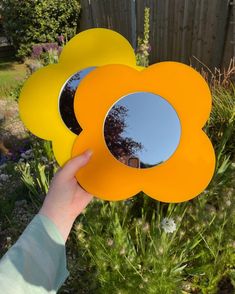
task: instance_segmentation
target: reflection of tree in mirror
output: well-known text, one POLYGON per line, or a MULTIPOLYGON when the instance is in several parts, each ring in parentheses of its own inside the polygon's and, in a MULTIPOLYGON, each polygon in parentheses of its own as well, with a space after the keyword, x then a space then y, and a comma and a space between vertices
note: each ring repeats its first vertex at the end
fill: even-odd
MULTIPOLYGON (((119 106, 115 105, 109 112, 107 116, 105 121, 104 132, 105 139, 107 146, 113 155, 120 161, 128 165, 133 166, 132 164, 127 164, 131 156, 133 160, 139 161, 138 156, 135 156, 136 152, 141 150, 144 146, 140 143, 135 141, 131 138, 123 135, 127 126, 126 121, 128 110, 125 106, 119 106)), ((139 167, 138 165, 134 167, 139 167)))
POLYGON ((78 135, 81 131, 82 130, 76 118, 74 111, 74 98, 77 87, 80 82, 81 77, 80 76, 80 72, 77 73, 71 77, 64 87, 62 92, 60 96, 59 105, 60 113, 63 120, 67 127, 74 133, 78 135))
POLYGON ((140 168, 149 168, 154 167, 161 164, 162 163, 164 162, 162 161, 159 162, 155 164, 150 164, 142 162, 140 162, 140 168))

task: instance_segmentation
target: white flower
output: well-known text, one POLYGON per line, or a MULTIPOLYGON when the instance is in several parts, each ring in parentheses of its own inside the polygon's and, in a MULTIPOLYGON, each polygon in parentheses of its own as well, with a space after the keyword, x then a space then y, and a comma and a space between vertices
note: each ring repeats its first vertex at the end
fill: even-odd
POLYGON ((225 202, 226 204, 226 206, 229 206, 227 207, 231 206, 231 201, 229 199, 225 202))
POLYGON ((4 169, 7 165, 5 162, 4 164, 0 165, 0 169, 4 169))
POLYGON ((148 223, 145 223, 142 230, 144 231, 142 232, 146 232, 145 233, 149 231, 150 227, 148 223))
POLYGON ((140 217, 138 220, 137 218, 137 225, 140 225, 140 227, 143 223, 143 221, 140 217))
POLYGON ((28 156, 24 153, 22 153, 21 156, 22 159, 27 159, 28 156))
POLYGON ((26 151, 25 150, 25 155, 32 155, 32 150, 30 149, 26 151))
POLYGON ((163 254, 164 250, 164 249, 161 245, 158 249, 159 253, 162 254, 163 254))
POLYGON ((9 177, 8 175, 4 174, 0 174, 0 179, 3 183, 4 182, 8 181, 9 177))
POLYGON ((115 270, 119 270, 119 265, 117 263, 114 267, 115 270))
POLYGON ((28 159, 32 158, 33 157, 33 153, 31 149, 28 150, 21 154, 21 156, 22 158, 27 160, 28 159))
POLYGON ((120 251, 120 255, 124 255, 125 253, 125 248, 122 248, 120 251))
POLYGON ((110 246, 111 246, 115 243, 114 242, 113 240, 109 238, 107 241, 107 245, 110 246))
POLYGON ((164 218, 161 223, 162 229, 167 233, 173 233, 176 229, 176 225, 173 219, 171 218, 164 218))
POLYGON ((48 162, 48 159, 44 156, 41 157, 42 162, 46 162, 44 163, 48 162))
POLYGON ((76 231, 79 231, 83 229, 83 227, 82 223, 79 223, 75 224, 75 227, 76 231))

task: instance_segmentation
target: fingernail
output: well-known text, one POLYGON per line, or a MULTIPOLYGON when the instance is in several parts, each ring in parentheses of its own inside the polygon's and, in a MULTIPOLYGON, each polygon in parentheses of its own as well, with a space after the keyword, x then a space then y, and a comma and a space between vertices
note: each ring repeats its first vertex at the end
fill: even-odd
POLYGON ((89 158, 93 153, 94 152, 90 149, 89 149, 85 151, 84 155, 89 158))

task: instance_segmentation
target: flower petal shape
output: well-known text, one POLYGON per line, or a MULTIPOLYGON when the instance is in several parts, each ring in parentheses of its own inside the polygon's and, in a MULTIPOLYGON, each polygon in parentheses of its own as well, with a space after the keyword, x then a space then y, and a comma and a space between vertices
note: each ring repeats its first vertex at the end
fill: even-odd
POLYGON ((129 42, 123 36, 116 32, 111 30, 100 28, 85 30, 74 37, 66 44, 61 53, 58 64, 49 65, 38 70, 30 76, 24 85, 19 98, 19 110, 20 116, 25 125, 32 133, 41 138, 52 141, 54 154, 57 160, 60 165, 64 164, 71 156, 71 151, 76 135, 68 129, 61 118, 59 110, 59 98, 61 90, 63 86, 69 78, 79 71, 91 67, 98 67, 107 64, 125 64, 131 66, 136 67, 135 53, 129 42))
POLYGON ((93 149, 94 153, 88 164, 77 173, 76 177, 81 186, 89 192, 102 199, 111 200, 117 200, 126 199, 142 191, 155 199, 166 202, 181 202, 191 199, 201 193, 206 187, 212 178, 215 167, 215 156, 212 144, 202 129, 210 114, 212 101, 210 91, 207 84, 200 74, 189 66, 176 62, 163 62, 151 65, 147 68, 136 66, 135 53, 128 41, 118 33, 107 29, 89 29, 78 34, 67 43, 60 56, 58 64, 49 65, 35 72, 26 82, 21 92, 19 103, 20 117, 28 129, 37 136, 52 141, 53 151, 58 162, 61 166, 70 158, 79 154, 88 148, 93 149), (149 92, 163 97, 173 107, 179 118, 181 129, 179 144, 173 154, 165 161, 160 164, 150 168, 140 169, 128 166, 117 160, 111 153, 106 144, 104 136, 104 124, 106 116, 111 107, 121 98, 136 92, 149 92), (89 68, 93 69, 82 76, 75 94, 73 110, 79 125, 82 129, 78 136, 70 130, 63 120, 59 109, 61 93, 66 84, 76 73, 84 72, 89 68))
POLYGON ((141 70, 125 65, 107 65, 97 68, 83 79, 75 94, 74 107, 76 117, 83 130, 77 138, 73 147, 72 156, 76 156, 88 148, 93 149, 94 153, 89 163, 77 173, 76 177, 83 188, 102 199, 109 200, 119 200, 129 198, 142 191, 154 199, 166 202, 181 202, 191 199, 201 193, 206 187, 212 178, 215 167, 215 154, 211 142, 202 129, 210 114, 212 101, 209 87, 200 74, 189 66, 176 62, 161 62, 141 70), (111 106, 122 97, 138 91, 154 93, 163 97, 173 106, 179 117, 181 125, 181 135, 179 144, 173 155, 160 165, 150 168, 143 169, 131 168, 118 161, 109 151, 104 140, 104 120, 111 106))

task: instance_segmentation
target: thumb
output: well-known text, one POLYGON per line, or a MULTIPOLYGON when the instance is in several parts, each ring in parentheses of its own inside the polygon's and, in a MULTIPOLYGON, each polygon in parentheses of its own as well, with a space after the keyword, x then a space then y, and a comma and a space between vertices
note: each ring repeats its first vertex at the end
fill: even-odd
POLYGON ((73 158, 68 161, 67 162, 62 168, 60 174, 61 177, 68 179, 72 179, 76 174, 79 169, 87 164, 92 154, 92 150, 88 149, 80 155, 73 158))

